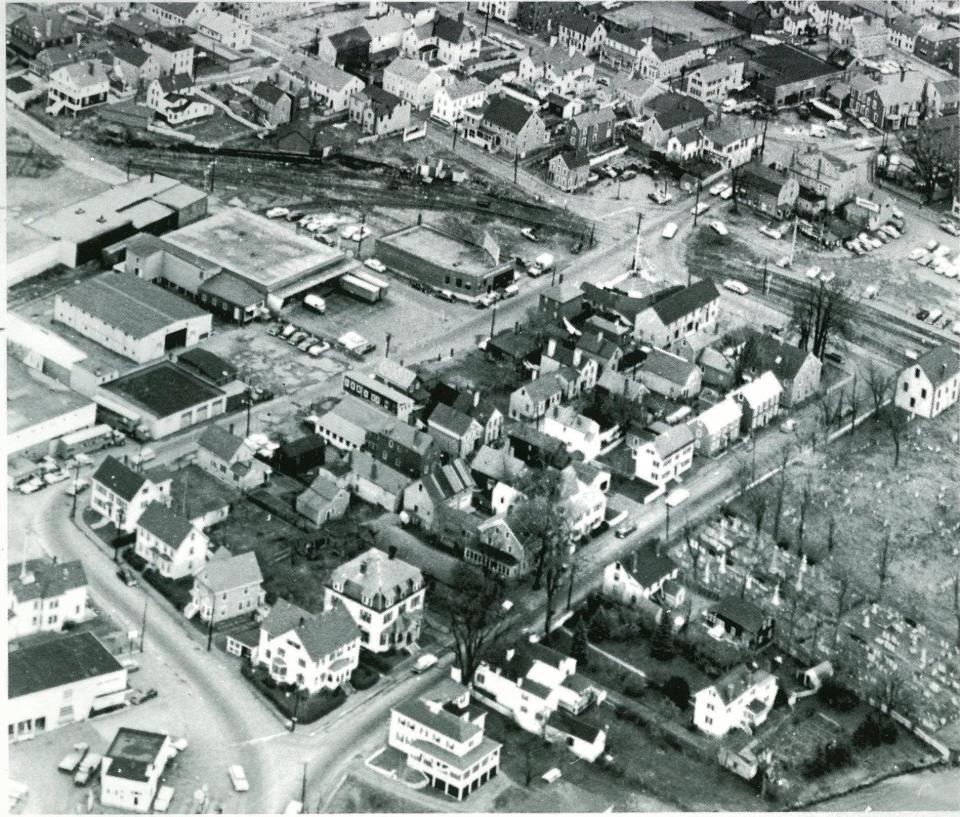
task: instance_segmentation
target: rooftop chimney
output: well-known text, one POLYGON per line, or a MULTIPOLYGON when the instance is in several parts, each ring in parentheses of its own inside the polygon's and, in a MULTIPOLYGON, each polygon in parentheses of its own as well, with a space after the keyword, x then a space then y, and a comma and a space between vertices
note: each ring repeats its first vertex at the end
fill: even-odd
POLYGON ((90 76, 94 75, 95 71, 95 65, 94 61, 91 60, 88 64, 88 71, 90 76))
POLYGON ((44 15, 45 23, 45 37, 52 37, 52 30, 53 20, 50 15, 44 15))
POLYGON ((362 561, 359 566, 359 571, 361 576, 366 575, 367 571, 367 565, 366 561, 362 561))
POLYGON ((388 559, 392 560, 395 558, 397 550, 396 546, 391 545, 388 550, 388 559))
POLYGON ((547 356, 553 358, 556 352, 556 341, 553 337, 548 340, 547 351, 547 356))
POLYGON ((457 18, 458 22, 463 23, 464 21, 464 12, 460 11, 457 16, 457 18))
POLYGON ((304 617, 300 617, 298 627, 302 628, 305 626, 306 620, 304 617))

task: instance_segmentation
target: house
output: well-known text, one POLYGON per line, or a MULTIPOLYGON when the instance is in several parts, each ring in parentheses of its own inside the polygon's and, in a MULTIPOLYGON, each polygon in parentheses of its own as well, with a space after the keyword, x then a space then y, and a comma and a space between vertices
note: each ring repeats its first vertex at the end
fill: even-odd
POLYGON ((563 150, 548 161, 548 180, 556 187, 566 192, 573 192, 587 185, 590 173, 590 163, 585 154, 579 154, 569 150, 563 150))
POLYGON ((526 550, 512 529, 508 517, 503 514, 497 514, 477 524, 475 537, 466 541, 463 548, 463 558, 465 562, 476 565, 484 571, 491 571, 506 580, 518 578, 526 574, 532 566, 526 550))
POLYGON ((927 87, 926 103, 930 117, 955 116, 960 110, 960 79, 954 78, 932 82, 927 87))
POLYGON ((726 392, 734 383, 735 371, 733 359, 709 345, 700 351, 697 362, 703 374, 703 384, 719 391, 726 392))
POLYGON ((601 393, 618 397, 632 402, 641 403, 646 390, 639 381, 627 377, 609 367, 603 371, 597 382, 597 390, 601 393))
POLYGON ((716 325, 719 303, 719 293, 712 280, 703 280, 664 296, 654 302, 637 315, 634 330, 636 340, 668 351, 672 344, 693 333, 710 333, 716 325))
POLYGON ((502 483, 510 486, 515 485, 527 471, 526 466, 522 461, 512 455, 504 448, 495 448, 488 444, 484 444, 479 450, 470 465, 471 473, 476 489, 476 499, 483 498, 489 506, 494 487, 502 483))
POLYGON ((206 116, 211 116, 214 112, 214 106, 193 94, 195 83, 191 75, 184 73, 166 74, 151 82, 147 91, 147 106, 156 112, 157 116, 173 126, 184 124, 206 116))
POLYGON ((602 330, 594 332, 588 332, 584 330, 578 339, 575 348, 586 359, 596 361, 598 372, 616 371, 623 356, 623 350, 616 342, 607 338, 602 330))
POLYGON ((87 618, 88 593, 86 576, 82 564, 79 560, 59 562, 55 559, 51 561, 44 559, 31 559, 8 564, 7 607, 7 636, 10 640, 37 633, 63 630, 64 626, 79 623, 87 618))
POLYGON ((699 0, 693 4, 695 9, 738 28, 751 34, 762 34, 768 30, 776 28, 774 17, 768 9, 774 4, 763 2, 756 3, 748 2, 705 1, 699 0))
POLYGON ((456 18, 449 17, 442 14, 438 14, 433 24, 432 38, 437 47, 437 59, 444 63, 452 68, 458 68, 469 59, 479 54, 482 37, 474 27, 464 21, 464 13, 459 11, 456 18))
POLYGON ((530 369, 525 364, 533 364, 539 359, 542 342, 535 332, 525 329, 508 329, 499 332, 491 337, 486 344, 485 351, 486 357, 493 361, 509 362, 519 372, 526 372, 530 369))
POLYGON ((176 579, 195 575, 204 565, 207 558, 209 543, 207 536, 189 520, 179 515, 161 502, 153 502, 146 506, 137 523, 135 553, 143 559, 162 576, 171 579, 176 579))
POLYGON ((897 379, 894 404, 913 414, 928 418, 935 417, 960 400, 960 358, 950 343, 945 343, 926 352, 910 365, 901 371, 897 379))
POLYGON ((403 131, 410 125, 410 104, 394 95, 376 86, 368 85, 361 90, 352 94, 350 98, 349 111, 350 121, 357 123, 365 134, 380 136, 403 131))
POLYGON ((743 412, 740 402, 728 397, 700 413, 689 424, 694 432, 696 452, 705 456, 713 456, 725 450, 731 443, 739 438, 743 412))
POLYGON ((878 82, 870 80, 864 76, 855 77, 850 83, 851 91, 849 110, 852 115, 869 119, 880 130, 887 131, 911 128, 917 125, 925 100, 929 80, 918 72, 902 72, 884 78, 878 82))
POLYGON ((768 104, 776 108, 797 105, 822 96, 829 86, 843 78, 843 70, 799 47, 785 43, 766 46, 749 58, 745 74, 752 77, 757 94, 768 104))
POLYGON ((549 409, 560 404, 563 394, 563 388, 556 376, 545 375, 521 386, 511 393, 509 405, 509 415, 511 419, 520 420, 537 420, 545 415, 549 409))
POLYGON ((684 130, 670 135, 665 144, 661 145, 664 155, 677 162, 685 162, 699 157, 703 153, 704 138, 701 126, 692 126, 684 130))
POLYGON ((549 322, 558 323, 564 319, 570 320, 579 316, 583 310, 583 293, 575 284, 560 284, 549 287, 541 292, 539 298, 538 310, 549 322))
POLYGON ((753 603, 738 597, 729 596, 720 600, 717 606, 707 615, 707 619, 719 636, 727 638, 743 645, 752 650, 760 649, 772 642, 775 623, 773 617, 767 614, 753 603))
POLYGON ((305 88, 323 109, 332 113, 348 110, 352 94, 362 91, 364 84, 361 79, 321 60, 299 54, 286 56, 282 59, 280 76, 284 79, 282 83, 286 90, 296 94, 305 88))
POLYGON ((480 444, 489 444, 499 439, 502 435, 503 415, 491 400, 482 400, 479 391, 465 391, 458 395, 453 404, 453 408, 469 416, 479 423, 482 429, 480 444))
POLYGON ((326 443, 319 434, 308 434, 285 442, 275 451, 273 461, 278 472, 289 476, 298 476, 325 464, 326 443))
POLYGON ((547 725, 553 716, 562 710, 570 721, 555 721, 553 725, 574 753, 592 762, 602 753, 605 747, 605 733, 601 730, 599 745, 593 745, 597 737, 582 739, 588 745, 566 740, 566 735, 581 734, 575 723, 587 728, 587 723, 578 717, 592 705, 600 705, 606 698, 605 691, 577 672, 577 660, 541 644, 521 644, 495 653, 480 663, 474 675, 471 691, 474 698, 510 718, 525 731, 550 737, 547 725))
POLYGON ((649 98, 642 106, 642 113, 645 118, 641 138, 643 142, 651 147, 663 150, 672 136, 687 132, 694 128, 701 128, 714 115, 713 111, 695 98, 672 91, 668 91, 649 98))
POLYGON ((887 26, 886 31, 888 44, 910 54, 914 53, 918 35, 928 29, 933 28, 937 25, 933 20, 923 17, 917 18, 904 14, 891 21, 887 26))
POLYGON ((432 22, 437 14, 437 6, 428 2, 408 2, 404 0, 388 0, 381 6, 380 0, 376 0, 376 9, 371 8, 372 13, 380 14, 384 12, 388 14, 398 16, 411 26, 421 26, 432 22))
POLYGON ((741 422, 741 432, 750 433, 766 426, 775 419, 779 412, 783 388, 772 371, 766 371, 760 376, 731 392, 729 396, 739 402, 743 411, 741 422))
POLYGON ((663 599, 672 608, 680 607, 684 601, 685 589, 678 579, 680 568, 676 562, 652 543, 648 543, 623 561, 610 563, 604 568, 601 591, 603 597, 628 606, 636 606, 641 599, 663 599))
POLYGON ((695 726, 703 732, 718 737, 723 737, 733 730, 740 729, 751 734, 755 728, 764 722, 772 709, 776 698, 778 687, 776 676, 761 670, 752 670, 741 664, 705 688, 693 693, 695 726))
POLYGON ((648 435, 645 439, 638 439, 633 446, 635 477, 657 488, 662 492, 669 481, 674 480, 691 468, 695 444, 695 436, 687 425, 667 426, 660 424, 665 426, 652 436, 648 435))
POLYGON ((607 727, 601 727, 584 719, 575 717, 562 710, 558 710, 549 715, 544 731, 544 737, 549 742, 560 742, 565 744, 573 754, 592 763, 605 752, 607 727))
POLYGON ((105 753, 100 768, 100 804, 104 806, 143 813, 150 813, 167 762, 177 754, 169 734, 150 732, 123 726, 119 728, 110 746, 105 753))
POLYGON ((368 433, 366 440, 366 450, 381 462, 413 480, 430 472, 439 465, 442 448, 432 435, 400 421, 386 423, 368 433))
POLYGON ((517 70, 517 77, 520 82, 533 88, 539 94, 547 94, 552 92, 565 97, 571 94, 579 95, 593 85, 595 63, 574 48, 555 45, 547 47, 534 43, 529 46, 528 53, 521 58, 517 70))
POLYGON ((754 160, 742 166, 738 175, 737 194, 738 201, 764 215, 779 219, 785 219, 793 213, 800 191, 799 183, 796 176, 790 175, 766 166, 762 161, 754 160))
POLYGON ((699 394, 702 383, 702 374, 696 365, 673 353, 660 349, 653 349, 642 364, 639 371, 641 383, 649 390, 670 399, 681 400, 689 399, 699 394))
POLYGON ((819 388, 822 366, 821 361, 808 351, 786 343, 773 335, 752 333, 744 369, 748 374, 755 377, 766 371, 771 371, 783 390, 780 397, 780 404, 788 408, 795 407, 815 394, 819 388))
POLYGON ((756 123, 743 117, 728 117, 721 120, 712 122, 702 130, 703 141, 702 154, 712 159, 724 167, 731 168, 739 167, 751 161, 763 148, 763 131, 756 123))
POLYGON ((107 455, 91 479, 91 490, 90 507, 122 531, 129 533, 134 531, 141 514, 148 505, 155 502, 169 502, 173 476, 164 468, 151 469, 145 472, 135 471, 111 455, 107 455))
POLYGON ((632 74, 637 73, 640 68, 640 55, 649 44, 652 36, 644 29, 632 29, 622 30, 611 26, 601 46, 599 57, 599 63, 611 66, 614 70, 632 74))
POLYGON ((364 446, 369 435, 378 429, 385 428, 393 424, 395 418, 366 401, 348 394, 335 406, 314 422, 315 433, 319 434, 328 444, 342 451, 352 451, 364 446))
POLYGON ((509 23, 516 19, 518 12, 519 3, 515 0, 479 0, 477 7, 478 13, 485 15, 505 23, 509 23))
POLYGON ((292 111, 292 101, 289 95, 276 85, 267 81, 260 81, 252 89, 251 98, 255 106, 260 112, 262 121, 270 128, 276 128, 281 125, 290 122, 292 111))
POLYGON ((221 558, 217 557, 219 550, 195 576, 191 594, 191 602, 184 611, 188 618, 198 612, 202 621, 216 624, 230 619, 258 612, 265 606, 265 592, 262 587, 263 578, 255 552, 250 551, 221 558))
POLYGON ((404 491, 411 483, 410 477, 379 461, 366 452, 354 451, 351 455, 351 469, 347 477, 347 483, 354 494, 365 502, 382 507, 393 514, 399 511, 402 503, 404 491))
POLYGON ((798 208, 817 208, 813 214, 825 210, 831 212, 854 197, 858 182, 858 165, 849 162, 829 152, 821 151, 815 147, 809 146, 803 150, 793 153, 788 168, 789 174, 797 179, 801 192, 797 202, 798 208), (804 203, 805 194, 810 203, 804 203))
POLYGON ((480 118, 480 126, 483 132, 482 138, 492 152, 502 150, 509 155, 524 158, 527 154, 543 147, 547 142, 546 128, 543 119, 534 111, 527 108, 519 101, 507 96, 500 95, 490 99, 480 118))
POLYGON ((714 62, 688 71, 685 75, 685 83, 683 89, 685 93, 708 105, 721 103, 734 91, 739 89, 744 83, 744 62, 714 62))
POLYGON ((153 20, 165 27, 185 27, 196 28, 203 17, 210 13, 212 3, 204 1, 200 2, 146 2, 140 10, 147 19, 153 20))
POLYGON ((202 469, 224 482, 243 491, 250 490, 266 483, 271 472, 270 466, 255 458, 254 451, 243 440, 220 426, 209 424, 197 442, 196 462, 202 469))
POLYGON ((32 59, 43 50, 55 47, 69 45, 75 42, 76 36, 74 28, 64 15, 54 8, 42 6, 38 9, 32 9, 21 6, 19 13, 16 8, 10 9, 11 17, 7 22, 8 42, 11 49, 22 56, 32 59))
POLYGON ((122 84, 125 88, 136 88, 160 76, 160 67, 155 57, 139 47, 124 44, 120 44, 113 47, 113 72, 120 77, 122 84))
POLYGON ((364 400, 404 421, 408 419, 415 405, 414 399, 407 394, 359 370, 352 370, 344 373, 342 385, 344 391, 364 400))
POLYGON ((567 452, 564 444, 560 441, 547 435, 527 424, 515 424, 508 432, 509 450, 511 455, 519 459, 526 464, 535 467, 549 467, 562 468, 569 464, 571 458, 567 452))
POLYGON ((568 146, 573 150, 587 153, 600 151, 612 145, 614 138, 615 113, 612 107, 604 107, 594 110, 585 112, 573 117, 568 125, 566 140, 568 146))
POLYGON ((78 722, 124 703, 127 689, 127 669, 90 633, 63 633, 8 646, 7 671, 8 740, 12 742, 34 738, 58 728, 78 722))
POLYGON ((184 73, 193 76, 195 51, 193 43, 186 37, 172 34, 166 31, 152 31, 145 34, 139 41, 140 47, 154 56, 160 68, 160 73, 165 76, 184 73))
POLYGON ((93 59, 86 62, 64 66, 53 71, 50 75, 47 89, 48 95, 46 113, 57 115, 65 111, 75 116, 79 113, 106 102, 109 89, 109 79, 101 63, 93 59))
POLYGON ((556 30, 556 24, 559 17, 569 9, 569 3, 564 0, 522 0, 518 4, 516 22, 521 31, 536 33, 552 32, 556 30))
POLYGON ((204 36, 220 45, 238 52, 251 47, 252 40, 253 26, 249 23, 234 15, 218 11, 209 11, 197 20, 196 27, 200 35, 204 36))
POLYGON ((578 541, 594 532, 604 522, 607 506, 607 499, 603 486, 609 486, 610 473, 585 464, 570 464, 561 470, 557 488, 557 504, 565 513, 573 541, 578 541))
POLYGON ((572 348, 558 344, 554 338, 549 338, 547 348, 540 358, 540 377, 552 375, 558 379, 564 387, 564 395, 567 400, 591 391, 595 386, 598 374, 598 364, 595 358, 585 356, 582 350, 576 347, 572 348))
POLYGON ((350 497, 349 492, 336 481, 332 474, 322 468, 318 474, 304 492, 296 498, 295 506, 298 513, 319 527, 331 519, 339 519, 345 514, 349 505, 350 497))
POLYGON ((639 52, 633 71, 640 77, 653 80, 668 81, 674 78, 681 77, 689 66, 703 59, 705 53, 704 46, 696 41, 669 42, 659 38, 651 38, 639 52))
POLYGON ((460 801, 496 775, 499 770, 501 745, 484 735, 485 712, 469 707, 470 695, 468 688, 449 679, 418 697, 407 699, 391 709, 388 738, 388 745, 406 756, 406 765, 415 771, 422 773, 431 786, 460 801))
POLYGON ((603 434, 599 423, 581 414, 571 407, 555 406, 548 410, 543 419, 542 428, 543 433, 561 440, 565 445, 569 453, 580 453, 584 462, 590 462, 600 455, 604 447, 605 443, 609 443, 609 436, 603 434))
POLYGON ((926 29, 918 34, 915 41, 914 54, 921 59, 931 64, 948 69, 954 76, 960 68, 960 29, 949 25, 936 29, 926 29))
POLYGON ((475 486, 467 466, 461 459, 454 459, 453 461, 436 469, 410 485, 404 491, 403 507, 424 529, 432 530, 435 524, 437 508, 441 505, 447 505, 464 510, 470 507, 475 486))
POLYGON ((469 457, 482 443, 484 429, 477 420, 459 410, 441 403, 437 405, 431 413, 427 422, 428 430, 437 441, 439 448, 453 457, 469 457))
POLYGON ((454 79, 438 88, 433 97, 433 102, 430 117, 446 124, 453 124, 461 120, 468 109, 482 109, 487 97, 487 90, 485 84, 473 77, 469 77, 462 79, 454 79))
POLYGON ((561 16, 557 23, 557 35, 561 46, 575 49, 578 53, 591 57, 597 54, 606 36, 606 30, 600 22, 590 16, 576 12, 571 12, 561 16))
POLYGON ((336 568, 331 574, 325 586, 324 605, 341 604, 360 630, 360 637, 363 648, 375 653, 413 647, 418 642, 422 623, 425 593, 424 579, 419 569, 376 548, 372 548, 336 568))
POLYGON ((370 34, 364 26, 356 26, 330 35, 321 39, 318 44, 317 55, 321 61, 349 72, 362 73, 368 69, 370 58, 370 46, 372 38, 370 34))
POLYGON ((276 683, 292 684, 311 695, 324 689, 333 690, 347 682, 359 663, 361 633, 348 611, 338 603, 328 604, 325 599, 323 612, 313 614, 283 599, 278 599, 261 623, 258 646, 253 653, 253 665, 265 666, 276 683))
POLYGON ((440 74, 419 61, 399 56, 383 70, 383 89, 388 92, 409 103, 414 110, 419 111, 432 106, 434 98, 443 83, 440 74))

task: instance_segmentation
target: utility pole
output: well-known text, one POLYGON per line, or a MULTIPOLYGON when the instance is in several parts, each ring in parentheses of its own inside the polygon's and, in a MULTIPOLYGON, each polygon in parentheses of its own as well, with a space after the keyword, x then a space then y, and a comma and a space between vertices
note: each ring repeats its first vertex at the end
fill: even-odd
POLYGON ((517 150, 515 150, 514 165, 514 182, 516 185, 518 177, 519 159, 519 154, 517 150))
POLYGON ((765 255, 763 263, 763 271, 762 288, 763 294, 768 294, 768 260, 765 255))
POLYGON ((700 196, 702 187, 702 182, 698 179, 697 185, 696 202, 695 200, 694 216, 693 227, 697 226, 699 211, 700 196))
POLYGON ((670 524, 670 504, 665 505, 666 511, 665 542, 669 542, 670 524))
POLYGON ((454 123, 453 132, 452 152, 455 153, 456 146, 458 134, 458 128, 456 123, 454 123))
POLYGON ((214 628, 215 597, 213 594, 212 601, 212 607, 208 624, 207 652, 211 651, 213 638, 214 628))
POLYGON ((249 438, 251 431, 251 419, 252 397, 252 390, 248 387, 246 394, 246 437, 249 438))
MULTIPOLYGON (((81 465, 78 461, 76 468, 75 481, 74 479, 73 492, 71 518, 75 520, 77 507, 77 499, 79 492, 78 484, 80 476, 81 465)), ((114 552, 116 553, 116 548, 114 552)))
POLYGON ((767 129, 769 120, 768 117, 764 117, 763 136, 760 148, 760 156, 762 160, 766 144, 767 129))
POLYGON ((495 303, 492 312, 491 320, 490 337, 493 338, 494 336, 496 319, 497 311, 497 307, 495 303))
POLYGON ((632 270, 635 271, 639 270, 641 238, 641 233, 642 213, 638 212, 638 216, 635 245, 635 250, 633 259, 632 270))
POLYGON ((570 612, 572 605, 572 597, 575 575, 577 571, 577 565, 575 562, 570 569, 566 609, 570 612))
POLYGON ((621 197, 621 195, 622 177, 618 177, 618 182, 616 199, 619 201, 621 197))
POLYGON ((145 631, 147 622, 147 604, 148 600, 145 593, 144 595, 144 604, 141 627, 139 647, 139 652, 143 654, 144 646, 145 631))
POLYGON ((595 223, 591 225, 590 242, 591 249, 594 245, 595 241, 594 237, 595 231, 595 223))
POLYGON ((129 181, 130 179, 131 168, 132 160, 128 158, 126 164, 126 180, 129 181))
POLYGON ((303 771, 301 793, 301 803, 305 803, 306 799, 306 791, 307 769, 307 764, 305 761, 303 764, 303 771))
POLYGON ((365 228, 365 219, 366 215, 364 211, 361 217, 361 228, 359 233, 359 237, 357 243, 357 249, 356 254, 359 259, 361 251, 363 240, 363 232, 365 228))
POLYGON ((751 446, 752 452, 751 475, 751 480, 754 481, 756 480, 756 435, 754 432, 751 436, 752 445, 751 446))
POLYGON ((792 240, 790 258, 790 266, 792 267, 794 260, 796 245, 797 234, 798 226, 798 219, 795 217, 792 240))
POLYGON ((386 343, 385 348, 385 358, 389 358, 390 348, 392 337, 391 333, 387 332, 385 336, 386 343))

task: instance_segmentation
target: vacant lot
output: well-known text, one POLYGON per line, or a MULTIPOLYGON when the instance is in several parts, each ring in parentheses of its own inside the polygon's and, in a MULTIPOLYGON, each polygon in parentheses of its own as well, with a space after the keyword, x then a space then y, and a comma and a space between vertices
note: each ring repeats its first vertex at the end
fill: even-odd
MULTIPOLYGON (((883 600, 951 638, 957 633, 949 593, 949 582, 957 570, 960 536, 960 458, 958 454, 958 407, 954 407, 934 420, 913 420, 902 436, 900 464, 894 467, 894 447, 889 431, 872 421, 826 448, 803 452, 788 469, 786 497, 780 539, 793 543, 798 535, 799 513, 804 485, 809 481, 811 496, 805 521, 805 549, 815 557, 826 555, 831 519, 835 528, 832 570, 850 573, 859 591, 874 594, 879 591, 879 552, 885 538, 889 534, 891 561, 883 600)), ((764 528, 772 531, 773 511, 768 512, 764 528)), ((772 482, 756 490, 772 492, 772 482)))
MULTIPOLYGON (((350 776, 341 785, 325 809, 331 813, 352 813, 356 814, 373 813, 415 813, 425 811, 422 807, 404 799, 399 795, 390 794, 350 776)), ((402 792, 401 784, 394 784, 402 792)), ((438 807, 443 805, 438 801, 438 807)))
POLYGON ((739 36, 740 32, 733 26, 716 19, 694 8, 692 3, 652 2, 645 2, 641 4, 634 4, 617 12, 617 16, 636 27, 652 25, 667 31, 681 33, 706 45, 723 42, 739 36))

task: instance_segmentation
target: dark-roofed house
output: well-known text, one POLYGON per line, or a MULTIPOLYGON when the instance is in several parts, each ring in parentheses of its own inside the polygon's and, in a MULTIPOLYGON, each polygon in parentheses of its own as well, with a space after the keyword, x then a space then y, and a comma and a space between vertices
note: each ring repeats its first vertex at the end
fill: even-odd
POLYGON ((321 61, 349 72, 362 71, 369 65, 371 36, 364 26, 357 26, 334 34, 320 40, 317 53, 321 61))
POLYGON ((200 2, 148 2, 142 5, 142 13, 149 19, 153 20, 166 27, 195 27, 202 17, 211 10, 213 4, 204 0, 200 2))
POLYGON ((767 334, 753 333, 745 351, 744 371, 755 378, 766 371, 772 371, 783 389, 780 399, 781 404, 786 407, 795 406, 815 394, 819 387, 822 367, 821 361, 809 352, 786 343, 780 339, 767 334))
POLYGON ((698 41, 682 41, 678 42, 666 41, 660 38, 651 38, 647 46, 640 51, 636 73, 643 78, 654 80, 667 81, 680 76, 685 72, 686 68, 704 57, 704 46, 698 41))
POLYGON ((176 295, 137 277, 107 272, 63 289, 56 294, 54 306, 54 320, 64 324, 101 345, 138 363, 145 363, 156 359, 177 348, 192 346, 210 335, 212 324, 212 315, 176 295))
POLYGON ((285 57, 281 64, 281 73, 282 83, 285 89, 295 94, 304 89, 327 110, 334 112, 348 109, 350 96, 363 88, 363 80, 338 68, 332 64, 307 56, 297 54, 285 57))
POLYGON ((899 373, 896 385, 895 404, 908 412, 927 418, 935 417, 957 402, 960 397, 960 357, 954 347, 949 343, 944 343, 939 346, 926 352, 899 373))
POLYGON ((475 118, 469 111, 465 114, 466 135, 469 140, 471 132, 494 152, 502 150, 509 156, 517 155, 522 159, 529 153, 545 146, 547 142, 546 126, 542 118, 534 111, 529 109, 520 101, 512 97, 500 95, 490 99, 480 118, 480 130, 482 134, 477 134, 475 126, 472 131, 469 123, 475 118))
POLYGON ((696 9, 724 22, 731 24, 742 30, 752 34, 761 34, 768 30, 777 28, 774 18, 768 10, 769 3, 759 2, 737 2, 730 0, 712 0, 705 2, 698 1, 693 5, 696 9))
POLYGON ((265 602, 265 592, 262 588, 263 578, 255 552, 250 551, 235 555, 221 556, 218 550, 195 577, 191 594, 191 601, 183 613, 189 617, 198 612, 202 621, 216 623, 241 616, 249 615, 260 611, 265 602))
POLYGON ((100 772, 100 804, 105 806, 143 813, 150 812, 167 762, 176 754, 169 735, 125 727, 120 727, 104 756, 100 772))
POLYGON ((179 515, 162 502, 153 502, 145 508, 137 523, 135 552, 163 576, 172 580, 195 575, 206 563, 209 541, 206 535, 188 519, 179 515))
MULTIPOLYGON (((777 108, 795 105, 821 96, 828 86, 842 79, 844 71, 796 46, 783 43, 768 46, 750 58, 745 75, 755 77, 755 88, 763 100, 777 108)), ((702 5, 714 5, 709 2, 702 5)))
POLYGON ((49 48, 71 44, 75 38, 74 28, 64 15, 54 8, 43 8, 39 10, 27 9, 18 15, 13 11, 7 25, 9 47, 23 56, 32 59, 40 52, 49 48))
POLYGON ((603 596, 624 605, 636 605, 639 599, 652 599, 665 602, 671 607, 678 607, 683 604, 684 588, 678 583, 679 565, 668 555, 652 543, 648 543, 623 560, 608 564, 604 570, 602 588, 603 596))
POLYGON ((309 520, 315 525, 320 526, 331 519, 339 519, 345 514, 349 505, 350 497, 349 493, 326 469, 321 469, 309 486, 296 498, 296 509, 299 514, 309 520))
POLYGON ((127 671, 91 633, 63 633, 26 645, 11 643, 8 650, 8 705, 16 717, 8 718, 8 740, 24 740, 75 722, 85 720, 92 714, 123 703, 127 684, 127 671))
POLYGON ((544 734, 547 740, 553 742, 563 742, 573 754, 590 762, 594 762, 605 750, 605 745, 607 729, 585 719, 573 716, 563 710, 558 710, 550 715, 545 725, 544 734))
POLYGON ((759 649, 772 642, 775 623, 773 617, 748 600, 737 597, 729 596, 720 600, 717 606, 708 614, 708 618, 721 628, 725 636, 745 645, 750 649, 759 649))
MULTIPOLYGON (((379 506, 392 514, 400 510, 405 489, 412 483, 411 477, 384 463, 365 451, 353 451, 350 455, 350 471, 348 477, 350 489, 357 497, 372 505, 379 506)), ((421 432, 422 436, 432 440, 431 436, 421 432)))
POLYGON ((638 341, 663 349, 670 349, 674 343, 691 334, 698 333, 710 333, 716 325, 719 305, 719 293, 712 280, 706 279, 689 286, 670 292, 663 297, 659 297, 636 317, 634 333, 638 341))
POLYGON ((241 490, 248 490, 264 484, 272 470, 263 462, 255 458, 255 451, 239 437, 219 426, 211 423, 198 440, 197 455, 197 464, 206 471, 224 482, 241 490))
POLYGON ((950 71, 955 76, 960 68, 960 30, 952 25, 944 25, 936 29, 927 29, 917 34, 914 50, 914 54, 922 60, 950 71))
POLYGON ((198 375, 216 386, 223 386, 237 379, 238 369, 231 363, 221 357, 201 348, 193 348, 180 354, 176 360, 179 364, 193 373, 198 375))
POLYGON ((556 376, 544 375, 517 388, 510 396, 509 417, 515 420, 536 420, 545 416, 549 409, 560 404, 564 391, 562 385, 556 376))
POLYGON ((756 160, 741 167, 738 177, 737 194, 738 201, 765 215, 779 219, 785 219, 793 213, 800 190, 799 183, 795 177, 766 166, 762 161, 756 160))
POLYGON ((126 532, 134 531, 141 514, 148 504, 155 502, 169 502, 172 483, 170 475, 165 472, 154 481, 149 470, 145 472, 136 471, 111 455, 107 455, 91 479, 91 490, 90 507, 107 519, 119 529, 126 532))
POLYGON ((653 349, 640 368, 640 380, 645 387, 655 393, 671 399, 688 399, 699 394, 702 383, 702 374, 696 365, 680 356, 660 349, 653 349))
POLYGON ((416 479, 433 470, 439 463, 441 449, 433 436, 399 420, 395 420, 384 424, 382 428, 371 430, 366 436, 366 449, 378 460, 412 479, 416 479))
POLYGON ((322 436, 318 434, 309 434, 302 437, 282 443, 275 453, 273 461, 275 470, 289 476, 297 476, 324 464, 326 444, 322 436))
POLYGON ((409 126, 411 110, 409 103, 377 86, 369 85, 352 94, 350 99, 349 112, 350 121, 357 123, 365 134, 384 135, 404 130, 409 126))
POLYGON ((611 106, 598 109, 584 112, 573 117, 568 125, 566 141, 568 146, 572 149, 579 152, 592 152, 601 150, 613 144, 615 117, 614 110, 611 106))
POLYGON ((468 466, 460 459, 455 459, 449 463, 440 467, 408 486, 404 493, 403 507, 424 529, 431 530, 435 527, 438 506, 442 505, 461 510, 466 510, 470 508, 475 485, 468 466))
POLYGON ((125 87, 130 88, 136 88, 141 83, 146 83, 160 76, 160 66, 155 56, 136 46, 123 44, 113 47, 113 68, 115 73, 119 74, 125 87))
POLYGON ((481 35, 472 25, 465 22, 464 13, 460 11, 455 18, 439 14, 434 21, 432 35, 436 42, 437 48, 437 57, 440 61, 453 68, 458 68, 471 57, 479 53, 482 39, 481 35))
POLYGON ((511 455, 532 466, 537 467, 551 466, 557 468, 563 468, 569 463, 571 458, 567 451, 565 445, 562 441, 545 434, 532 426, 519 423, 508 429, 509 448, 511 455))
POLYGON ((39 632, 60 631, 66 623, 79 623, 87 618, 87 580, 80 560, 65 562, 49 561, 45 559, 31 559, 21 562, 8 564, 8 598, 7 635, 10 640, 39 632))
POLYGON ((324 605, 342 605, 360 629, 362 646, 372 652, 387 652, 418 643, 423 616, 425 585, 422 573, 416 567, 377 548, 370 549, 333 570, 325 586, 324 605))
POLYGON ((569 150, 565 150, 552 157, 548 164, 548 178, 553 185, 566 192, 572 192, 581 188, 587 184, 590 173, 590 163, 585 153, 579 153, 569 150))
POLYGON ((583 293, 575 284, 566 283, 549 287, 540 293, 538 311, 552 322, 558 322, 562 319, 572 319, 578 317, 583 310, 583 293))
POLYGON ((160 68, 161 75, 171 75, 181 73, 194 75, 194 46, 191 40, 184 36, 172 34, 166 31, 152 31, 145 34, 139 41, 139 46, 155 57, 160 68))
POLYGON ((432 787, 461 801, 499 772, 501 744, 484 736, 485 711, 470 706, 470 690, 448 678, 444 683, 415 698, 403 701, 391 709, 388 746, 406 755, 407 766, 422 773, 432 787))
POLYGON ((440 449, 453 457, 467 457, 473 454, 481 443, 484 429, 480 423, 468 414, 450 406, 440 403, 431 412, 427 424, 430 432, 436 440, 440 449))
POLYGON ((292 113, 292 101, 290 96, 276 84, 266 81, 261 81, 254 86, 251 97, 254 104, 260 112, 262 120, 271 128, 275 128, 290 121, 292 113))
POLYGON ((606 37, 606 29, 598 20, 588 15, 577 12, 570 12, 561 16, 557 23, 557 33, 560 45, 566 48, 571 48, 578 52, 587 56, 592 56, 598 53, 606 37))
POLYGON ((714 112, 694 97, 671 91, 648 98, 642 105, 642 112, 647 119, 643 122, 642 141, 652 147, 663 150, 671 138, 694 128, 699 128, 705 125, 714 112))
POLYGON ((288 683, 312 694, 324 689, 335 689, 347 682, 359 663, 361 633, 348 611, 339 603, 325 604, 322 612, 313 614, 283 599, 278 599, 261 623, 259 643, 253 654, 253 663, 267 668, 271 677, 279 683, 288 683))
POLYGON ((26 105, 32 99, 43 95, 44 89, 39 85, 35 85, 28 80, 23 76, 17 76, 6 79, 6 99, 21 110, 25 110, 26 105))

